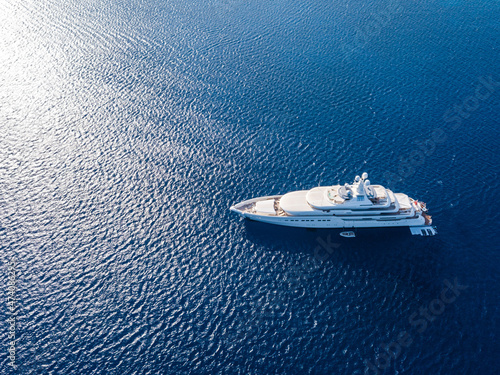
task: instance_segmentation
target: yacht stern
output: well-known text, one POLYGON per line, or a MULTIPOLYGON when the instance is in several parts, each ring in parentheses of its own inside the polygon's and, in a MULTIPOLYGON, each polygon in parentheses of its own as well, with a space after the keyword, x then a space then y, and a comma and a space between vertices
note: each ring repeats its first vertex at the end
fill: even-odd
POLYGON ((427 225, 423 226, 418 226, 410 227, 410 228, 412 235, 429 236, 433 236, 437 234, 437 232, 436 227, 430 226, 431 225, 427 225))

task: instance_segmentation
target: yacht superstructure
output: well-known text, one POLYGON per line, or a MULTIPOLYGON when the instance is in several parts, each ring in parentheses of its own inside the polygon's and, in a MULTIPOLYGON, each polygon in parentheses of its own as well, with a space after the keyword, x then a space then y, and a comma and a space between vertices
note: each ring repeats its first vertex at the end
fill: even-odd
POLYGON ((233 206, 229 209, 245 218, 266 223, 295 227, 316 228, 337 228, 348 229, 352 228, 401 227, 409 227, 413 235, 431 236, 438 233, 432 225, 431 217, 427 213, 426 205, 401 193, 394 193, 390 190, 380 185, 372 185, 368 179, 368 175, 365 171, 361 177, 357 176, 352 184, 316 187, 312 189, 292 192, 282 195, 260 197, 244 201, 233 206))

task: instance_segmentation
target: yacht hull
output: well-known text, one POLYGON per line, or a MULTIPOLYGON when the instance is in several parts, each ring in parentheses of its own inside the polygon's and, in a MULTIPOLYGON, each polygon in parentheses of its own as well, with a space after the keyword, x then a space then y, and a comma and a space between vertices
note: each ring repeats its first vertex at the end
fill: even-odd
POLYGON ((247 200, 231 207, 230 210, 236 213, 242 217, 249 220, 270 224, 290 227, 328 229, 384 228, 409 228, 413 235, 431 236, 437 234, 436 228, 426 224, 426 219, 422 215, 411 217, 400 215, 389 215, 385 217, 381 217, 374 215, 370 218, 365 215, 361 216, 338 216, 331 214, 312 215, 304 216, 265 214, 250 212, 257 202, 278 200, 283 196, 278 195, 274 196, 261 197, 247 200))
POLYGON ((307 228, 338 229, 346 230, 360 228, 393 228, 408 227, 413 235, 431 236, 438 233, 432 225, 432 218, 428 215, 425 203, 417 201, 402 193, 394 193, 380 185, 372 185, 368 179, 368 173, 363 173, 362 177, 356 176, 353 184, 326 186, 320 186, 307 190, 300 190, 281 195, 254 198, 238 203, 229 209, 247 219, 264 223, 290 227, 307 228))
POLYGON ((248 219, 265 223, 293 227, 309 228, 340 229, 365 228, 370 228, 413 227, 425 226, 425 221, 422 217, 411 219, 380 220, 374 219, 369 220, 353 218, 343 218, 332 216, 326 218, 323 216, 309 216, 304 218, 289 216, 280 217, 275 215, 275 217, 249 213, 245 213, 240 216, 248 219))

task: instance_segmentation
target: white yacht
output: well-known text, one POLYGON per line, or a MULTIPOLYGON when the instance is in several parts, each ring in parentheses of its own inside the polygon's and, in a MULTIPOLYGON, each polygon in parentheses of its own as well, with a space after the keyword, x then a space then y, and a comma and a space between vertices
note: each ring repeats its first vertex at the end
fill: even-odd
POLYGON ((357 176, 352 184, 316 187, 310 190, 293 191, 284 195, 267 196, 246 200, 231 207, 230 210, 248 219, 267 223, 293 227, 316 228, 338 228, 342 229, 361 228, 383 228, 408 227, 413 235, 434 236, 437 232, 427 211, 425 203, 413 199, 402 193, 394 193, 380 185, 372 185, 368 179, 368 175, 365 171, 361 177, 357 176))

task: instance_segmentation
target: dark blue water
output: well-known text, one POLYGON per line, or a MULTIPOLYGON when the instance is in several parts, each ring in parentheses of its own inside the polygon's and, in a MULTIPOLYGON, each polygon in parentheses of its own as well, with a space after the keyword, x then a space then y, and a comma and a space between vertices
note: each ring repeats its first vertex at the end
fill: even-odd
POLYGON ((495 1, 430 0, 338 1, 147 0, 78 2, 49 0, 20 2, 5 0, 0 3, 0 373, 12 374, 496 374, 500 367, 499 224, 500 5, 495 1), (343 239, 335 232, 286 229, 239 221, 227 208, 247 198, 348 181, 366 170, 372 180, 427 203, 440 235, 421 239, 405 232, 369 232, 355 239, 343 239))

